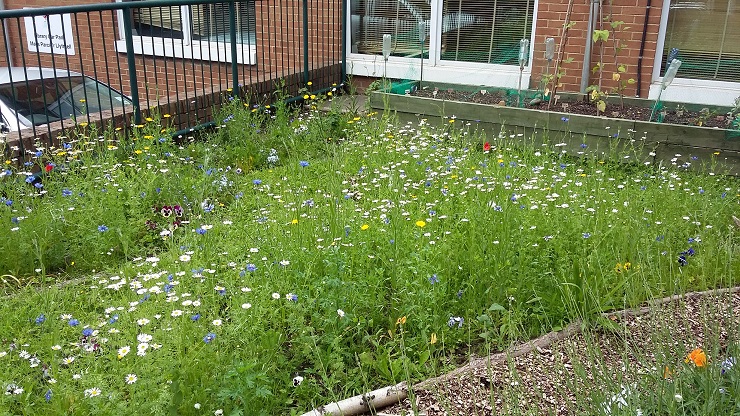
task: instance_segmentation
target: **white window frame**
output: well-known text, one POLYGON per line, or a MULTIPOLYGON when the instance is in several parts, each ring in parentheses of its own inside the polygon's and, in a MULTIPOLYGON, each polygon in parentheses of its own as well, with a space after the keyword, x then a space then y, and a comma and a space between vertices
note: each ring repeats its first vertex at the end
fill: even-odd
MULTIPOLYGON (((429 82, 491 86, 509 88, 518 88, 520 73, 519 66, 445 60, 440 59, 442 13, 444 0, 431 0, 430 31, 428 58, 423 60, 423 82, 429 82)), ((402 79, 418 79, 421 72, 421 59, 404 57, 390 56, 386 65, 382 55, 352 53, 352 23, 351 7, 347 7, 347 14, 346 18, 349 23, 346 35, 347 55, 347 70, 351 75, 374 77, 382 77, 402 79)), ((530 42, 529 60, 522 73, 521 85, 525 88, 529 87, 532 74, 532 66, 534 42, 530 42)), ((532 19, 531 39, 535 38, 537 18, 537 12, 539 0, 534 0, 532 19)))
POLYGON ((740 94, 740 82, 736 82, 682 78, 675 78, 669 86, 661 93, 661 85, 663 78, 661 71, 661 66, 666 37, 670 6, 670 0, 664 0, 661 13, 661 18, 652 75, 652 81, 649 88, 648 100, 656 100, 660 94, 661 101, 694 103, 698 104, 724 106, 732 106, 734 101, 740 94))
MULTIPOLYGON (((183 39, 176 39, 152 36, 133 35, 133 54, 177 58, 203 60, 217 62, 232 63, 231 44, 227 42, 219 42, 192 40, 190 10, 190 6, 180 6, 182 25, 183 39)), ((237 44, 237 64, 256 65, 257 61, 257 49, 256 44, 237 44)), ((116 51, 122 53, 128 52, 125 39, 126 34, 123 25, 123 10, 117 10, 118 24, 118 39, 115 43, 116 51)), ((119 3, 124 0, 114 0, 119 3)))

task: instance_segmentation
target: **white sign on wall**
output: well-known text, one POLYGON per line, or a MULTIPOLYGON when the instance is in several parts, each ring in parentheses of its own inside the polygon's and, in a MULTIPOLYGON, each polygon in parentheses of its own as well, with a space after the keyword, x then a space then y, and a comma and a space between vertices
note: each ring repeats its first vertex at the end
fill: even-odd
POLYGON ((75 55, 73 35, 70 14, 65 14, 61 15, 49 15, 30 17, 25 17, 25 24, 27 45, 30 52, 34 52, 60 54, 75 55))

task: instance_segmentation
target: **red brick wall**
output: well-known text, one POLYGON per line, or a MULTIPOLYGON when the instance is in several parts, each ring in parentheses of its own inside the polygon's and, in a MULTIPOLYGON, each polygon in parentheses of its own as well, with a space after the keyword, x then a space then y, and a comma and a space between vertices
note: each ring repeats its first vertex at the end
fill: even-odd
MULTIPOLYGON (((573 58, 572 62, 563 64, 560 91, 578 92, 580 88, 586 42, 588 38, 592 45, 591 62, 589 69, 590 78, 587 85, 594 85, 598 83, 598 73, 594 74, 591 70, 599 60, 599 45, 591 40, 591 33, 587 33, 590 2, 585 0, 575 0, 570 19, 574 24, 568 32, 568 41, 564 48, 563 59, 573 58)), ((602 7, 603 16, 611 15, 613 21, 623 21, 618 37, 623 47, 616 58, 620 64, 625 64, 627 71, 620 76, 625 80, 630 78, 637 79, 638 60, 647 0, 611 0, 611 6, 608 0, 604 0, 602 7)), ((547 37, 554 37, 556 46, 556 59, 568 7, 568 1, 541 0, 538 6, 531 86, 535 89, 539 84, 541 75, 545 73, 547 62, 544 58, 544 42, 547 37)), ((652 0, 641 70, 642 88, 640 96, 646 97, 653 70, 663 0, 652 0)), ((616 70, 612 37, 611 35, 604 48, 602 90, 606 91, 617 86, 616 82, 612 80, 612 75, 616 70)), ((637 83, 627 86, 624 92, 628 96, 636 96, 637 83)), ((603 22, 603 29, 609 29, 609 22, 603 22)), ((549 73, 554 74, 554 60, 549 73)), ((598 22, 594 22, 594 28, 599 29, 598 22)))

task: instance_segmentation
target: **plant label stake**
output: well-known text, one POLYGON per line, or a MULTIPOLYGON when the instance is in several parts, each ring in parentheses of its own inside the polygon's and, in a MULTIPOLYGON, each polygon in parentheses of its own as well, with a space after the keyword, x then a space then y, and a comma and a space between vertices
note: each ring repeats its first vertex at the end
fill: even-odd
MULTIPOLYGON (((545 59, 547 60, 546 73, 546 79, 549 78, 549 72, 550 66, 554 58, 555 52, 555 38, 547 38, 545 41, 545 59)), ((549 102, 549 90, 546 94, 543 89, 543 99, 549 102)), ((547 89, 546 84, 545 85, 545 89, 547 89)))
POLYGON ((521 86, 523 71, 525 66, 528 62, 529 43, 529 39, 521 39, 520 44, 519 57, 520 73, 518 85, 518 94, 517 107, 521 106, 521 86))
MULTIPOLYGON (((678 70, 682 63, 683 62, 675 58, 668 62, 671 62, 661 82, 661 88, 655 104, 651 113, 649 121, 652 121, 655 112, 659 105, 662 93, 672 82, 676 75, 678 70)), ((674 53, 672 49, 671 54, 674 53)))
POLYGON ((391 52, 391 43, 392 39, 390 34, 384 34, 383 37, 382 52, 384 60, 384 73, 383 78, 387 78, 387 63, 389 56, 391 52))
POLYGON ((419 39, 421 47, 421 55, 420 57, 421 61, 420 70, 420 74, 419 89, 423 88, 422 87, 423 77, 423 72, 424 50, 424 45, 426 37, 426 26, 424 21, 419 21, 418 25, 419 33, 419 39))

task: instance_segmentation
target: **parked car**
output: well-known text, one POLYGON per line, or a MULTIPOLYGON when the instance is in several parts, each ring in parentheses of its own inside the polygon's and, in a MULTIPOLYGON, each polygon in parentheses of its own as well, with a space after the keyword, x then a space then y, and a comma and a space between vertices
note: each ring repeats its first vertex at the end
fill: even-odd
POLYGON ((0 109, 2 116, 3 129, 7 132, 26 129, 54 122, 132 105, 132 101, 122 93, 101 82, 82 74, 64 69, 22 67, 0 68, 0 109))

